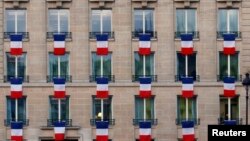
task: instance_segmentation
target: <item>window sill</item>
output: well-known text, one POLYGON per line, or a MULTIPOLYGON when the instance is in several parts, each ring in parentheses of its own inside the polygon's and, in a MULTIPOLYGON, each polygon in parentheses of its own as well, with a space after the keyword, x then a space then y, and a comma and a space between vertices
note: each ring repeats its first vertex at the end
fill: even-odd
MULTIPOLYGON (((200 38, 196 38, 194 39, 192 40, 194 41, 200 41, 200 38)), ((180 38, 176 38, 173 40, 177 41, 181 41, 181 39, 180 38)))
MULTIPOLYGON (((151 41, 157 41, 159 39, 155 38, 151 38, 150 42, 151 41)), ((139 41, 139 38, 132 38, 132 41, 139 41)))
MULTIPOLYGON (((46 38, 47 42, 53 42, 54 41, 53 38, 47 38, 47 40, 46 38)), ((67 42, 71 42, 72 40, 72 38, 66 38, 65 41, 67 42)))
MULTIPOLYGON (((78 130, 82 127, 78 126, 72 126, 68 127, 64 127, 68 130, 78 130)), ((41 126, 40 129, 43 130, 53 130, 54 128, 55 127, 41 126)))
MULTIPOLYGON (((217 38, 217 41, 224 41, 224 39, 222 38, 217 38)), ((237 38, 234 40, 238 41, 242 41, 242 38, 237 38)))
MULTIPOLYGON (((24 42, 29 42, 29 38, 25 38, 21 40, 24 42)), ((5 42, 10 42, 10 39, 9 38, 5 38, 4 41, 5 42)))
MULTIPOLYGON (((90 38, 89 41, 93 42, 98 41, 94 38, 90 38)), ((115 40, 115 38, 109 38, 108 41, 114 42, 115 40)))

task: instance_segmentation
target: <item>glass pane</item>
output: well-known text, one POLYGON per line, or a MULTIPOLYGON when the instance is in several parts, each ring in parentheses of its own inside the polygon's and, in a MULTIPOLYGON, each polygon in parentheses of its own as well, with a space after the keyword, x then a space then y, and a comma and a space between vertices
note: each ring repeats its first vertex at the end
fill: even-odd
MULTIPOLYGON (((12 77, 15 76, 15 57, 10 55, 10 53, 6 53, 7 61, 7 75, 8 77, 12 77)), ((24 77, 26 74, 26 53, 23 53, 22 56, 18 57, 18 76, 20 77, 24 77)))
POLYGON ((60 10, 60 32, 69 32, 69 10, 60 10))
MULTIPOLYGON (((92 75, 101 75, 101 57, 96 54, 97 53, 92 53, 92 75)), ((110 75, 112 74, 111 70, 112 72, 111 67, 112 69, 111 62, 111 53, 107 54, 109 55, 103 56, 103 75, 110 75)))
POLYGON ((144 10, 134 10, 134 31, 137 32, 143 32, 143 13, 142 15, 143 11, 144 10))
MULTIPOLYGON (((185 69, 186 65, 185 60, 186 59, 185 56, 180 53, 177 53, 177 74, 181 76, 185 76, 186 75, 185 72, 186 74, 185 69)), ((196 77, 196 54, 191 54, 193 55, 189 55, 188 58, 188 76, 193 76, 194 80, 196 77)))
POLYGON ((52 9, 51 8, 48 12, 48 32, 57 32, 58 30, 58 10, 52 9))
POLYGON ((100 23, 100 16, 101 10, 92 10, 91 21, 91 29, 92 27, 91 31, 94 32, 100 32, 100 26, 101 28, 100 23))
MULTIPOLYGON (((225 120, 223 119, 227 120, 228 118, 228 98, 221 96, 220 99, 220 116, 221 120, 225 120)), ((231 119, 235 119, 239 118, 239 102, 238 104, 239 97, 235 97, 231 99, 231 119)))
MULTIPOLYGON (((58 56, 56 56, 52 53, 49 53, 49 75, 54 76, 58 76, 58 56)), ((66 55, 60 56, 60 68, 61 72, 60 72, 62 76, 69 75, 69 53, 64 54, 66 55)))
POLYGON ((17 32, 26 32, 26 10, 17 10, 17 32))
MULTIPOLYGON (((227 76, 228 74, 228 56, 223 54, 223 52, 220 52, 219 62, 220 68, 220 76, 227 76)), ((238 57, 239 53, 234 54, 236 55, 230 55, 230 68, 231 76, 239 77, 238 76, 238 57)))
POLYGON ((112 21, 111 17, 112 11, 110 10, 102 10, 103 25, 103 32, 111 32, 111 21, 112 21))
MULTIPOLYGON (((16 113, 15 115, 16 108, 15 110, 16 106, 15 106, 16 104, 15 99, 12 99, 9 97, 6 98, 7 102, 7 119, 12 119, 13 121, 16 117, 16 113)), ((18 99, 18 119, 21 120, 25 120, 26 118, 26 97, 22 97, 24 98, 18 99)))
POLYGON ((148 32, 153 32, 154 30, 154 23, 153 10, 144 10, 145 12, 145 31, 148 32))
POLYGON ((26 32, 26 10, 6 10, 5 13, 5 32, 26 32))
MULTIPOLYGON (((140 97, 135 97, 135 118, 138 119, 144 119, 144 99, 138 98, 140 97)), ((153 98, 147 99, 146 100, 146 119, 154 119, 154 96, 153 98)))
POLYGON ((193 31, 191 32, 196 31, 196 10, 194 9, 187 9, 187 18, 186 16, 187 24, 187 31, 193 31))
MULTIPOLYGON (((103 118, 106 119, 112 119, 112 104, 111 106, 112 102, 110 97, 109 99, 104 99, 103 102, 103 111, 104 109, 103 113, 104 111, 103 118)), ((101 119, 102 115, 101 110, 101 101, 102 100, 98 99, 93 98, 93 118, 96 119, 101 119)))
MULTIPOLYGON (((58 99, 54 99, 53 97, 49 97, 50 103, 50 119, 57 120, 58 118, 58 99)), ((68 119, 69 117, 69 97, 66 97, 66 99, 62 99, 61 102, 61 119, 64 120, 68 119)))
POLYGON ((228 25, 227 20, 227 10, 225 9, 219 9, 218 17, 217 22, 218 20, 218 29, 217 30, 221 32, 223 32, 227 31, 227 23, 228 25))
POLYGON ((141 98, 137 97, 135 97, 135 119, 143 119, 143 112, 144 114, 143 109, 144 107, 143 104, 144 106, 143 101, 141 98))
MULTIPOLYGON (((186 99, 180 96, 178 96, 177 99, 177 114, 178 118, 180 121, 186 119, 186 99)), ((196 97, 189 99, 188 102, 188 117, 192 119, 196 119, 196 113, 197 115, 196 111, 197 113, 196 108, 197 108, 196 105, 196 97)))
MULTIPOLYGON (((138 54, 138 52, 136 52, 134 53, 135 63, 135 71, 134 69, 135 75, 143 75, 143 56, 138 54)), ((154 53, 152 53, 148 56, 145 56, 146 66, 145 65, 146 69, 146 75, 154 75, 154 53)))
POLYGON ((238 10, 236 9, 230 9, 232 10, 228 10, 229 20, 230 24, 229 22, 230 28, 229 26, 231 32, 232 31, 238 31, 238 10))
POLYGON ((176 31, 179 32, 184 32, 185 30, 185 10, 183 9, 177 9, 176 12, 176 31))

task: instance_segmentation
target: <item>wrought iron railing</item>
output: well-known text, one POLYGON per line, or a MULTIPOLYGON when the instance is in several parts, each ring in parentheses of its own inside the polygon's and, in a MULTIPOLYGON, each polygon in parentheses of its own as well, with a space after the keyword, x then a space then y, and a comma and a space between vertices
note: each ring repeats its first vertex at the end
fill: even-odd
MULTIPOLYGON (((15 76, 13 75, 4 75, 4 83, 9 82, 11 78, 15 78, 15 76)), ((29 83, 29 76, 27 75, 23 76, 18 76, 18 77, 23 79, 23 82, 29 83)))
POLYGON ((10 35, 15 34, 22 34, 22 38, 25 39, 29 39, 29 32, 4 32, 4 39, 10 39, 10 35))
MULTIPOLYGON (((101 121, 101 119, 90 119, 90 124, 91 126, 95 126, 96 125, 96 121, 101 121)), ((109 123, 109 125, 115 125, 115 119, 103 119, 103 121, 108 121, 109 123)))
POLYGON ((240 31, 228 31, 230 32, 224 31, 217 31, 217 39, 219 39, 223 38, 223 34, 226 34, 231 33, 236 35, 236 38, 241 38, 242 36, 240 31))
POLYGON ((133 119, 133 125, 139 125, 139 122, 146 121, 152 122, 150 123, 153 125, 157 125, 158 123, 158 119, 133 119))
POLYGON ((71 40, 72 38, 72 33, 70 32, 59 32, 61 33, 55 32, 47 32, 47 39, 53 39, 53 35, 56 34, 65 34, 66 37, 64 38, 71 40))
MULTIPOLYGON (((144 77, 144 75, 132 75, 132 82, 136 82, 140 80, 139 79, 140 77, 144 77)), ((153 82, 157 82, 157 75, 145 75, 145 77, 151 77, 152 81, 153 82)))
MULTIPOLYGON (((184 75, 175 75, 175 82, 181 81, 183 77, 187 77, 184 75)), ((191 75, 188 75, 188 77, 193 77, 194 82, 195 81, 200 82, 200 75, 194 75, 196 76, 191 75)))
MULTIPOLYGON (((139 35, 144 33, 141 31, 132 31, 132 39, 140 38, 139 37, 139 35)), ((145 34, 150 34, 151 38, 156 39, 157 37, 157 31, 145 31, 145 34)))
POLYGON ((115 37, 115 33, 113 32, 102 32, 104 33, 98 32, 89 32, 89 39, 96 39, 96 35, 101 34, 108 34, 108 38, 110 39, 114 39, 115 37))
POLYGON ((89 78, 89 82, 95 82, 96 80, 96 78, 101 77, 107 77, 110 82, 115 82, 115 75, 101 75, 103 76, 99 75, 90 75, 89 78))
MULTIPOLYGON (((72 82, 72 76, 70 75, 60 75, 60 78, 65 78, 66 82, 72 82)), ((57 78, 59 76, 57 75, 47 75, 47 84, 49 82, 53 82, 53 78, 57 78)))
POLYGON ((179 39, 181 36, 181 34, 192 34, 193 35, 193 39, 198 39, 199 37, 199 31, 186 31, 188 32, 180 31, 176 31, 175 34, 175 39, 179 39))
MULTIPOLYGON (((13 119, 6 119, 4 120, 4 124, 7 128, 7 126, 10 126, 11 122, 15 122, 17 120, 13 119)), ((22 122, 24 126, 28 126, 29 124, 29 119, 18 119, 18 122, 22 122)))
MULTIPOLYGON (((243 123, 243 119, 241 118, 233 118, 230 120, 235 120, 236 121, 236 125, 242 125, 243 123)), ((227 120, 229 120, 223 117, 219 117, 221 118, 218 118, 218 124, 220 125, 224 125, 224 121, 227 120)))
MULTIPOLYGON (((200 125, 200 118, 189 118, 188 117, 188 121, 194 121, 195 126, 196 125, 200 125)), ((175 123, 176 121, 176 125, 179 125, 183 122, 181 121, 186 121, 187 119, 185 118, 176 118, 175 123)))
MULTIPOLYGON (((54 127, 54 123, 60 121, 57 119, 47 119, 47 126, 50 127, 54 127)), ((71 127, 72 125, 72 119, 61 119, 60 122, 65 122, 66 123, 65 126, 67 127, 71 127)))
MULTIPOLYGON (((236 81, 241 82, 242 80, 242 75, 232 75, 235 79, 236 81)), ((229 75, 217 75, 217 81, 220 82, 218 81, 223 81, 224 77, 227 77, 229 75)))

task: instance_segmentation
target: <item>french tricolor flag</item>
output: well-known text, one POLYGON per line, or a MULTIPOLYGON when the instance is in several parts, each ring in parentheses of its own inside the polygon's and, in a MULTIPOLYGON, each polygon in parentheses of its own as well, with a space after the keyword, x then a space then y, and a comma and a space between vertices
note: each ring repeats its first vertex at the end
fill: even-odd
POLYGON ((54 122, 54 129, 55 137, 55 141, 64 141, 65 133, 65 127, 66 123, 64 122, 57 121, 59 122, 54 122))
POLYGON ((151 141, 151 122, 149 121, 141 121, 143 122, 139 122, 139 141, 151 141))
POLYGON ((11 85, 11 96, 10 97, 14 99, 17 99, 22 98, 22 92, 23 94, 22 89, 22 83, 23 79, 21 78, 12 78, 10 79, 11 85))
POLYGON ((183 141, 195 141, 194 128, 194 122, 192 121, 182 121, 182 129, 183 141))
POLYGON ((150 34, 140 34, 139 37, 139 54, 142 55, 150 55, 151 51, 151 44, 150 40, 151 36, 150 34))
POLYGON ((224 77, 224 96, 227 97, 234 97, 235 95, 235 78, 233 77, 224 77))
POLYGON ((235 41, 236 35, 234 34, 223 34, 224 39, 224 43, 222 44, 224 44, 223 53, 226 55, 231 55, 235 54, 235 41))
POLYGON ((98 34, 96 35, 97 45, 97 55, 108 55, 108 34, 98 34))
POLYGON ((150 98, 151 96, 151 80, 152 82, 151 77, 141 77, 139 78, 140 84, 140 89, 139 96, 142 98, 150 98))
POLYGON ((14 141, 23 141, 23 123, 21 122, 11 122, 11 140, 14 141))
POLYGON ((194 85, 193 83, 194 83, 193 77, 183 77, 182 80, 182 97, 186 98, 190 98, 193 97, 194 93, 193 95, 194 87, 193 89, 194 85))
POLYGON ((191 55, 193 52, 193 34, 182 34, 180 35, 181 37, 181 53, 184 55, 191 55))
POLYGON ((54 39, 54 55, 64 55, 65 53, 65 41, 66 35, 64 34, 55 34, 53 35, 54 39))
POLYGON ((96 97, 97 98, 108 98, 109 93, 108 88, 108 78, 106 77, 97 77, 96 80, 97 84, 96 97))
POLYGON ((96 141, 108 141, 108 130, 109 122, 107 121, 96 121, 96 141))
POLYGON ((22 50, 23 52, 22 47, 22 34, 11 34, 10 37, 10 54, 13 55, 22 55, 22 50))
POLYGON ((54 85, 54 98, 65 98, 66 93, 65 90, 65 82, 66 82, 65 78, 55 78, 53 79, 54 85))

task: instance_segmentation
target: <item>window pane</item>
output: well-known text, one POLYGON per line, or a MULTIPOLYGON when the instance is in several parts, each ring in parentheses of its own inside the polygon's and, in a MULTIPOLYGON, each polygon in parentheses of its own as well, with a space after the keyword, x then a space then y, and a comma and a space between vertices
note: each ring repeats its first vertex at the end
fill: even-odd
POLYGON ((187 9, 187 18, 186 16, 187 24, 187 31, 196 31, 196 10, 194 9, 187 9))
MULTIPOLYGON (((7 103, 7 119, 12 119, 13 121, 16 117, 16 114, 15 113, 16 109, 14 108, 16 108, 15 99, 11 99, 10 97, 6 97, 7 103)), ((22 120, 20 121, 26 120, 26 97, 22 97, 24 98, 18 99, 18 120, 22 120)))
MULTIPOLYGON (((181 96, 177 96, 177 114, 179 121, 186 119, 186 99, 181 96)), ((194 97, 189 99, 188 100, 188 117, 191 119, 196 120, 197 114, 196 108, 197 110, 196 103, 196 97, 194 97)))
POLYGON ((185 30, 185 10, 181 9, 177 9, 176 12, 176 31, 180 32, 184 32, 185 30))
POLYGON ((228 10, 229 17, 229 21, 230 23, 229 22, 230 27, 230 31, 238 31, 238 10, 236 9, 230 9, 232 10, 228 10))
POLYGON ((176 31, 180 32, 191 31, 196 31, 196 9, 177 9, 176 12, 176 31))
MULTIPOLYGON (((220 68, 220 73, 219 71, 220 76, 227 76, 228 74, 228 55, 224 55, 223 52, 220 52, 219 62, 220 68)), ((239 53, 237 53, 233 55, 230 55, 230 72, 231 74, 229 75, 234 76, 237 78, 238 76, 238 57, 239 53)))
POLYGON ((111 17, 112 11, 110 10, 102 10, 103 25, 103 32, 111 32, 111 17))
POLYGON ((143 25, 142 27, 143 23, 143 13, 142 15, 143 11, 144 10, 134 10, 134 31, 137 32, 143 32, 143 25))
POLYGON ((219 14, 218 19, 219 23, 218 24, 218 29, 219 27, 218 31, 238 31, 238 9, 219 9, 219 14))
POLYGON ((91 21, 91 27, 92 27, 91 31, 94 32, 100 32, 100 26, 101 28, 100 23, 100 16, 101 10, 92 10, 91 21))
MULTIPOLYGON (((8 77, 12 77, 15 76, 15 57, 10 55, 10 53, 6 53, 7 61, 7 75, 8 77)), ((20 77, 24 77, 26 74, 26 53, 23 53, 22 56, 18 57, 18 76, 20 77)))
MULTIPOLYGON (((58 118, 58 99, 54 99, 51 95, 49 98, 50 104, 50 119, 57 120, 58 118)), ((66 99, 62 99, 61 102, 61 119, 64 120, 69 119, 69 97, 66 97, 66 99)))
POLYGON ((227 10, 225 9, 219 9, 219 15, 217 21, 219 21, 218 26, 218 31, 222 31, 223 32, 227 31, 227 10))
POLYGON ((26 10, 6 10, 5 17, 5 32, 26 32, 26 10))
POLYGON ((154 20, 153 14, 153 10, 144 10, 145 12, 145 30, 146 32, 150 32, 154 31, 154 22, 153 18, 154 20))
MULTIPOLYGON (((99 56, 94 52, 93 54, 92 52, 92 75, 101 75, 101 57, 99 56)), ((111 67, 112 69, 111 62, 111 53, 107 54, 109 55, 103 56, 103 75, 110 75, 112 74, 111 70, 112 72, 111 67)))
POLYGON ((100 32, 101 30, 101 19, 102 21, 102 31, 105 32, 111 32, 112 28, 111 30, 112 14, 112 10, 92 10, 91 19, 91 31, 94 32, 100 32))
MULTIPOLYGON (((112 119, 112 99, 110 96, 108 99, 104 99, 103 102, 103 111, 104 109, 103 113, 104 112, 103 118, 106 119, 112 119)), ((95 99, 97 98, 93 97, 93 119, 101 119, 102 114, 101 111, 101 100, 99 99, 95 99)))
POLYGON ((63 32, 69 32, 69 11, 67 10, 60 10, 60 31, 63 32))
POLYGON ((64 9, 56 10, 58 9, 50 9, 48 13, 48 31, 51 32, 69 32, 69 11, 64 9), (61 27, 58 27, 59 26, 61 27))
MULTIPOLYGON (((221 96, 220 97, 220 118, 223 120, 227 120, 228 118, 228 98, 221 96)), ((231 99, 231 119, 235 119, 239 118, 239 104, 238 102, 239 98, 238 96, 231 99)))
MULTIPOLYGON (((196 55, 195 53, 193 54, 188 56, 188 76, 193 76, 194 80, 196 77, 196 55)), ((185 62, 185 56, 180 53, 177 53, 177 62, 178 60, 177 64, 178 68, 177 69, 177 74, 181 76, 185 76, 186 75, 185 72, 186 63, 185 62)))
MULTIPOLYGON (((49 75, 54 76, 58 76, 58 56, 56 56, 52 53, 49 53, 49 75)), ((66 55, 60 56, 60 68, 61 72, 60 73, 62 76, 69 75, 69 53, 64 54, 66 55)))
MULTIPOLYGON (((138 54, 138 52, 136 52, 134 53, 135 63, 135 71, 134 69, 135 75, 143 75, 143 56, 138 54)), ((145 58, 146 62, 146 75, 154 75, 154 53, 152 53, 148 56, 144 56, 147 58, 145 58)))
MULTIPOLYGON (((135 97, 135 118, 138 119, 144 119, 144 99, 138 98, 140 97, 135 97)), ((149 99, 146 99, 146 119, 154 119, 154 97, 153 97, 149 99)))

